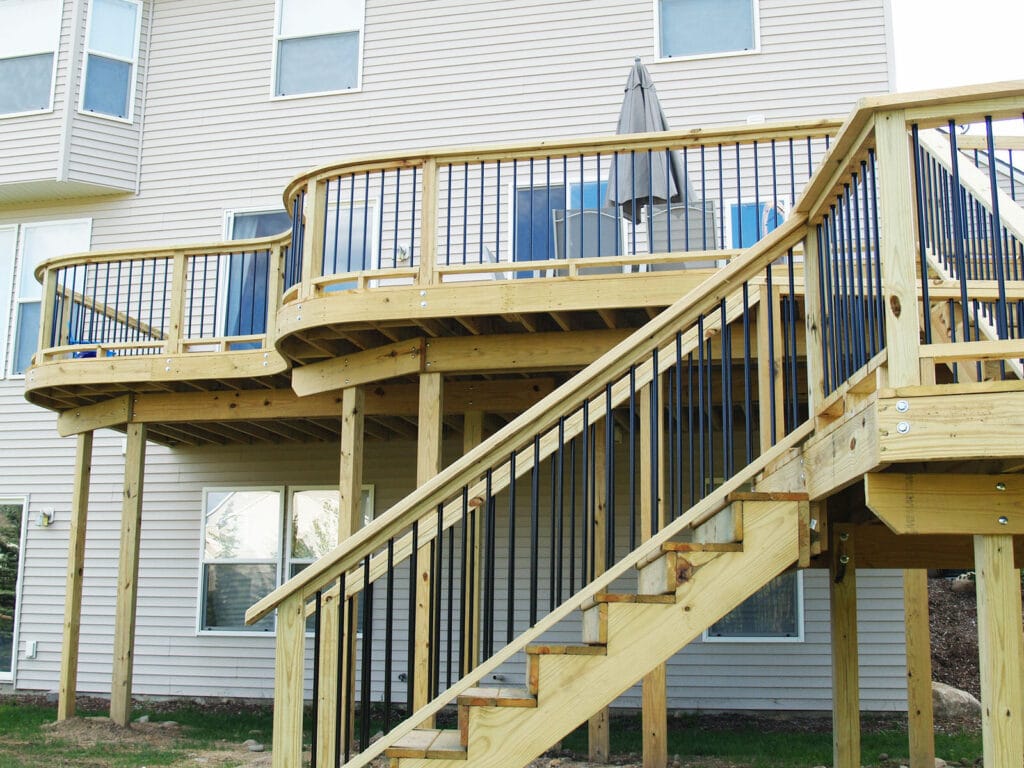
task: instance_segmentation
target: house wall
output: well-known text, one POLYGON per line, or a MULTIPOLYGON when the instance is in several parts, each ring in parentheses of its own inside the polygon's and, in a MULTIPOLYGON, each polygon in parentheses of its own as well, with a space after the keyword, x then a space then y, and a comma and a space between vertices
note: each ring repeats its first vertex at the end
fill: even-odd
MULTIPOLYGON (((174 450, 152 445, 147 450, 134 676, 134 693, 158 696, 219 696, 270 697, 273 684, 273 637, 269 634, 200 633, 196 630, 199 601, 203 487, 324 485, 337 482, 337 444, 319 444, 302 449, 252 446, 174 450)), ((809 570, 804 576, 805 636, 803 642, 696 642, 675 656, 668 667, 670 706, 679 708, 830 709, 831 703, 827 573, 809 570)), ((19 435, 28 448, 10 462, 17 471, 0 479, 0 496, 30 494, 30 521, 44 505, 56 509, 56 522, 48 528, 28 527, 16 686, 31 690, 54 690, 59 670, 70 495, 64 483, 54 484, 52 472, 71 463, 75 440, 53 438, 51 415, 36 411, 37 418, 19 435), (29 641, 38 641, 38 658, 25 659, 24 651, 29 641)), ((121 494, 123 436, 101 431, 96 440, 88 525, 79 676, 79 691, 102 694, 109 692, 121 494)), ((866 572, 859 575, 862 705, 867 710, 890 710, 905 707, 902 595, 898 573, 866 572)), ((364 481, 374 485, 376 512, 383 512, 412 488, 415 474, 414 446, 409 442, 368 441, 364 481)), ((524 522, 518 532, 516 631, 526 627, 529 531, 524 522)), ((397 700, 404 696, 404 685, 396 678, 405 668, 404 609, 398 609, 392 686, 397 700)), ((498 562, 495 594, 499 648, 504 634, 505 564, 498 562)), ((576 620, 562 623, 547 639, 552 642, 579 642, 580 628, 576 620)), ((541 614, 546 610, 548 546, 539 551, 541 614)), ((524 664, 520 657, 499 670, 512 685, 523 679, 524 664)), ((19 412, 17 392, 8 391, 0 402, 0 416, 19 412)), ((398 568, 395 604, 404 607, 407 598, 405 568, 398 568)), ((373 673, 375 698, 383 687, 383 656, 377 653, 373 673)), ((499 507, 496 552, 506 551, 505 516, 499 507)), ((379 591, 375 612, 375 638, 383 638, 383 599, 379 591)), ((640 706, 638 687, 619 699, 617 706, 640 706)), ((529 520, 528 494, 522 493, 519 506, 519 519, 529 520)), ((619 523, 620 555, 625 552, 625 525, 619 523)), ((453 459, 458 446, 447 445, 448 458, 453 459)))

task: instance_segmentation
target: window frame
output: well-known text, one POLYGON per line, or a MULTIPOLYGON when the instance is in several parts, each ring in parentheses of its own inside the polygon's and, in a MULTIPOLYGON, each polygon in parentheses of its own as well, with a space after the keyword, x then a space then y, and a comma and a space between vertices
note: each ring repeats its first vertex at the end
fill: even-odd
MULTIPOLYGON (((274 562, 276 569, 275 589, 290 579, 290 570, 293 563, 307 565, 314 561, 292 558, 291 517, 293 513, 293 498, 296 493, 307 491, 337 490, 337 486, 323 485, 254 485, 240 484, 225 486, 207 486, 202 489, 201 520, 198 557, 198 577, 195 624, 195 633, 197 637, 263 638, 276 636, 276 613, 269 628, 263 632, 242 627, 235 629, 207 629, 203 627, 206 577, 205 566, 210 563, 265 564, 272 562, 267 559, 226 560, 214 559, 209 561, 205 558, 207 497, 211 493, 229 493, 250 491, 263 492, 277 492, 280 496, 277 531, 277 547, 274 562)), ((375 485, 364 483, 361 487, 361 500, 364 494, 371 518, 376 516, 375 503, 375 485)))
MULTIPOLYGON (((43 228, 53 226, 63 226, 67 227, 85 224, 88 228, 87 242, 83 251, 67 251, 68 254, 87 251, 91 248, 92 238, 92 218, 48 220, 25 222, 15 225, 19 228, 16 243, 8 332, 9 352, 3 368, 7 378, 13 380, 24 380, 25 372, 17 373, 13 369, 17 361, 17 337, 20 325, 19 320, 21 305, 29 303, 38 303, 41 309, 46 299, 42 294, 43 286, 40 286, 40 299, 22 299, 21 288, 22 271, 25 266, 25 241, 26 231, 35 228, 43 228)), ((39 335, 42 331, 43 319, 41 316, 34 351, 38 351, 41 339, 39 335)), ((61 256, 48 256, 44 261, 61 256)))
POLYGON ((30 495, 0 496, 0 504, 22 504, 22 513, 19 545, 20 551, 15 586, 15 606, 12 631, 12 661, 10 670, 6 672, 0 669, 0 681, 7 682, 14 682, 17 677, 17 671, 20 654, 20 621, 23 607, 24 575, 26 557, 25 556, 29 523, 30 495))
POLYGON ((661 8, 663 0, 653 0, 654 32, 654 47, 656 55, 653 63, 661 63, 687 61, 693 61, 738 56, 755 55, 761 53, 760 0, 750 0, 753 16, 753 48, 745 49, 673 56, 664 56, 662 49, 662 33, 661 8))
POLYGON ((83 51, 83 61, 81 73, 80 90, 77 112, 80 114, 130 125, 134 125, 135 101, 138 82, 138 66, 144 9, 142 0, 120 0, 136 6, 136 20, 132 59, 129 61, 108 53, 93 52, 90 46, 90 41, 94 16, 93 12, 95 0, 89 0, 83 51), (122 117, 85 109, 85 98, 87 87, 90 61, 92 56, 98 56, 120 62, 130 64, 130 70, 127 107, 127 117, 122 117))
MULTIPOLYGON (((706 628, 702 633, 702 642, 715 644, 721 643, 774 644, 784 644, 803 643, 805 639, 805 608, 804 571, 799 569, 793 572, 795 576, 795 592, 797 633, 792 636, 768 635, 735 635, 723 636, 710 634, 711 627, 706 628)), ((755 597, 757 591, 750 596, 755 597)), ((784 572, 778 576, 784 575, 788 572, 784 572)), ((739 604, 732 609, 739 608, 739 604)))
POLYGON ((54 33, 52 50, 42 50, 32 54, 21 54, 17 56, 6 56, 0 58, 4 60, 46 53, 52 53, 53 57, 51 73, 48 108, 7 113, 0 113, 0 119, 15 118, 36 115, 53 114, 55 110, 55 91, 57 79, 57 72, 59 65, 60 45, 64 13, 65 0, 51 0, 57 7, 57 23, 54 33))
POLYGON ((361 7, 361 22, 358 29, 345 28, 322 30, 316 34, 302 35, 281 35, 281 28, 283 17, 283 4, 288 0, 275 0, 274 29, 271 64, 270 101, 279 101, 362 92, 365 44, 366 14, 366 0, 359 0, 361 7), (278 94, 278 70, 280 44, 282 40, 291 40, 346 33, 347 32, 358 32, 358 45, 355 84, 352 88, 306 92, 293 94, 278 94))
MULTIPOLYGON (((15 300, 17 286, 15 282, 16 262, 19 250, 19 228, 17 224, 0 226, 0 233, 8 231, 13 232, 11 257, 5 274, 2 260, 0 263, 0 380, 9 377, 8 362, 8 349, 13 353, 13 339, 11 332, 13 327, 15 300)), ((0 251, 0 260, 5 255, 0 251)))

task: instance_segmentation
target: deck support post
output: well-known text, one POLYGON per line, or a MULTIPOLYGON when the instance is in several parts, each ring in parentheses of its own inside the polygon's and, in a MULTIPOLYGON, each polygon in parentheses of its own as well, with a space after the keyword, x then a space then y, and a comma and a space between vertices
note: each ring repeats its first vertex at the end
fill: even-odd
MULTIPOLYGON (((594 575, 600 575, 607 567, 605 545, 607 518, 607 496, 606 491, 607 469, 607 454, 604 437, 607 420, 612 416, 607 413, 593 428, 595 436, 593 443, 593 484, 594 488, 593 509, 593 523, 591 527, 594 575)), ((589 761, 599 763, 608 763, 610 749, 609 708, 605 707, 593 715, 588 722, 588 743, 589 761)), ((584 439, 590 440, 590 432, 584 430, 584 439)))
POLYGON ((906 638, 907 691, 908 709, 908 730, 910 754, 910 768, 933 768, 935 763, 934 730, 931 684, 930 638, 927 571, 923 569, 906 569, 903 573, 906 638))
POLYGON ((1024 763, 1024 692, 1022 688, 1021 655, 1022 651, 1020 573, 1014 566, 1013 537, 1009 535, 975 535, 974 539, 982 710, 982 731, 984 764, 988 766, 1017 766, 1024 763))
MULTIPOLYGON (((339 718, 343 728, 347 728, 350 744, 353 735, 354 721, 354 664, 346 664, 355 650, 355 637, 347 637, 340 659, 338 652, 341 627, 347 608, 344 595, 339 594, 337 598, 325 595, 321 605, 321 633, 318 694, 318 750, 317 765, 333 765, 337 748, 337 733, 345 733, 337 729, 336 723, 339 718), (341 689, 338 688, 338 666, 349 669, 349 675, 341 679, 341 689)), ((365 397, 363 387, 347 387, 342 394, 342 419, 339 452, 339 511, 337 527, 337 542, 342 542, 362 527, 361 490, 362 483, 365 397)), ((356 610, 356 597, 351 604, 351 609, 356 610)))
MULTIPOLYGON (((654 412, 652 398, 653 392, 664 393, 664 387, 654 391, 649 384, 639 392, 639 422, 640 540, 646 541, 665 525, 665 468, 664 431, 661 419, 653 420, 654 412)), ((642 746, 643 768, 663 768, 667 763, 667 707, 666 666, 663 662, 642 679, 642 746)))
POLYGON ((132 679, 138 584, 139 557, 145 457, 146 424, 128 423, 118 572, 110 712, 110 719, 118 725, 127 726, 130 720, 132 679))
MULTIPOLYGON (((465 649, 465 668, 461 671, 464 676, 478 665, 480 648, 480 601, 482 582, 483 525, 485 508, 481 505, 470 510, 470 530, 471 538, 467 546, 467 577, 462 596, 463 602, 469 609, 462 642, 465 649)), ((463 427, 463 455, 467 454, 483 441, 483 419, 484 415, 482 411, 468 411, 464 414, 463 427)))
MULTIPOLYGON (((415 712, 425 706, 432 698, 431 660, 434 653, 434 644, 431 636, 432 586, 432 548, 429 543, 420 547, 417 554, 416 609, 414 628, 415 637, 414 680, 411 711, 415 712)), ((419 379, 419 404, 417 462, 417 486, 422 485, 441 470, 443 423, 442 419, 443 377, 438 373, 422 373, 419 379)), ((423 722, 420 727, 433 728, 433 716, 423 722)))
POLYGON ((57 720, 61 721, 74 717, 76 708, 76 694, 86 534, 93 441, 93 431, 78 434, 77 442, 69 537, 63 636, 57 720))
POLYGON ((301 593, 295 593, 284 600, 277 610, 275 661, 273 728, 272 768, 291 768, 302 765, 303 740, 305 623, 305 602, 301 593))
POLYGON ((856 577, 853 535, 848 530, 836 530, 833 538, 830 571, 830 605, 833 695, 833 768, 858 768, 861 764, 857 619, 856 577))

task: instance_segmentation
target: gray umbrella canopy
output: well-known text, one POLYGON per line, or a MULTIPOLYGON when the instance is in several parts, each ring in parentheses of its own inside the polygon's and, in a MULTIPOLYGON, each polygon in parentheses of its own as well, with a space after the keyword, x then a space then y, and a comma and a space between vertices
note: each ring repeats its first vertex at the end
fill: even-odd
MULTIPOLYGON (((608 179, 607 205, 622 206, 623 214, 635 223, 639 223, 643 208, 651 203, 680 202, 689 197, 688 183, 684 176, 678 156, 675 152, 655 151, 651 152, 619 153, 612 165, 608 179)), ((669 128, 652 79, 647 69, 637 57, 628 77, 616 134, 660 132, 669 128)))

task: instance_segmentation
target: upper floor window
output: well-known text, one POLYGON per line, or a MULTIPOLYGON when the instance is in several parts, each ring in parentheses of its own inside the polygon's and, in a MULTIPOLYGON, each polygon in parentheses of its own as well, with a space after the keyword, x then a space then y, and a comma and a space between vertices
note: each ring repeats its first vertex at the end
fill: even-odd
POLYGON ((0 114, 18 114, 51 109, 54 84, 54 71, 60 31, 61 3, 57 0, 0 0, 0 114))
POLYGON ((664 58, 687 57, 755 51, 758 47, 758 15, 757 0, 658 0, 660 39, 660 55, 664 58))
POLYGON ((91 0, 88 25, 86 63, 81 105, 82 111, 128 120, 132 114, 136 65, 138 53, 141 5, 137 0, 91 0))
POLYGON ((352 90, 359 87, 361 75, 361 58, 364 15, 364 0, 279 0, 275 45, 275 58, 274 95, 278 97, 352 90))

